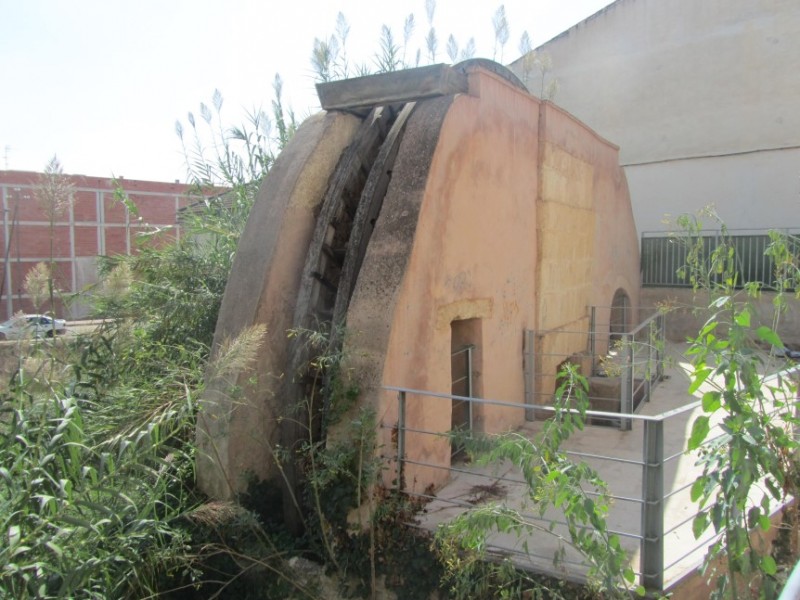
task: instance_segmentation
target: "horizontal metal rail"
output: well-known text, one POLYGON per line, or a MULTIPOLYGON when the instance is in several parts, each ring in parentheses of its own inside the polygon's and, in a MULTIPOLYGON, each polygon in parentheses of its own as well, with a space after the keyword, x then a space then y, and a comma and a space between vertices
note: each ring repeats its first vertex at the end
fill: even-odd
POLYGON ((664 569, 665 571, 674 567, 682 561, 704 547, 716 543, 716 541, 724 535, 724 531, 719 533, 715 534, 708 538, 700 541, 690 548, 690 549, 674 560, 664 565, 664 569))
MULTIPOLYGON (((546 523, 547 527, 541 528, 544 530, 551 525, 567 527, 570 525, 567 522, 552 518, 545 518, 541 516, 527 512, 518 512, 519 516, 526 520, 526 524, 535 525, 537 523, 546 523)), ((437 500, 446 504, 463 508, 475 508, 477 504, 469 501, 461 501, 454 499, 443 499, 433 495, 417 492, 407 492, 408 495, 417 498, 432 500, 437 500)), ((607 531, 618 536, 637 540, 641 540, 643 536, 611 528, 607 531)))
MULTIPOLYGON (((504 407, 524 410, 528 407, 521 403, 480 398, 474 398, 396 386, 386 385, 382 389, 414 396, 421 396, 446 400, 457 400, 470 401, 480 405, 504 407)), ((663 421, 701 407, 702 403, 698 400, 658 415, 631 414, 625 416, 633 420, 645 422, 652 421, 663 421)), ((581 414, 580 410, 567 408, 559 409, 552 406, 542 405, 535 405, 535 410, 554 414, 558 412, 574 414, 581 414)), ((587 410, 584 415, 594 417, 600 417, 619 418, 621 413, 587 410)))
MULTIPOLYGON (((702 408, 702 401, 696 400, 657 415, 627 414, 623 417, 639 425, 630 435, 642 436, 641 458, 564 449, 565 454, 573 459, 583 461, 597 461, 641 469, 641 498, 610 489, 605 494, 587 489, 584 493, 593 498, 604 496, 615 504, 627 503, 639 506, 641 521, 639 529, 635 527, 636 519, 627 519, 631 527, 612 527, 610 532, 622 538, 638 541, 640 545, 640 562, 637 571, 641 583, 648 589, 662 591, 664 582, 664 573, 688 558, 693 557, 700 548, 713 542, 715 536, 701 540, 688 549, 681 550, 677 558, 668 560, 664 553, 664 538, 689 525, 701 510, 675 518, 665 510, 667 501, 681 494, 686 494, 695 482, 682 483, 672 489, 664 489, 664 466, 688 455, 684 450, 664 456, 664 427, 667 422, 677 419, 686 419, 692 412, 702 408)), ((397 432, 398 485, 408 494, 421 499, 442 502, 449 506, 467 509, 473 508, 476 503, 427 493, 411 492, 405 488, 403 473, 406 468, 442 470, 455 474, 477 478, 503 485, 526 485, 525 479, 507 471, 501 474, 480 473, 468 465, 444 464, 423 460, 407 455, 406 434, 447 438, 449 433, 414 426, 407 422, 407 406, 413 396, 418 401, 432 402, 460 400, 487 409, 526 411, 531 406, 522 403, 470 397, 387 385, 384 390, 398 394, 398 421, 395 427, 386 427, 397 432)), ((587 420, 596 418, 619 419, 621 413, 591 410, 561 409, 546 405, 534 405, 534 410, 553 415, 558 411, 574 415, 583 414, 587 420)), ((567 527, 565 520, 538 516, 523 510, 521 516, 531 523, 531 527, 567 527)), ((766 381, 778 381, 800 371, 799 365, 762 378, 766 381)), ((707 441, 718 440, 726 434, 714 434, 715 425, 707 441)), ((517 431, 516 435, 532 436, 536 434, 526 429, 517 431)), ((499 552, 517 552, 512 548, 498 547, 499 552)), ((778 407, 773 412, 781 415, 787 409, 778 407)), ((547 558, 532 554, 528 557, 547 558)), ((628 478, 628 486, 634 481, 628 478)))
MULTIPOLYGON (((415 460, 406 458, 404 462, 407 465, 414 465, 437 470, 445 470, 452 473, 457 473, 469 475, 473 477, 482 478, 498 483, 500 482, 527 485, 527 481, 523 479, 493 474, 489 474, 477 473, 473 470, 462 468, 415 460)), ((604 497, 613 500, 641 505, 645 503, 641 498, 635 498, 605 493, 601 493, 588 490, 582 492, 588 496, 597 497, 604 497)), ((406 491, 406 493, 420 496, 419 492, 412 492, 406 491)))
POLYGON ((669 528, 664 531, 665 536, 676 531, 687 524, 695 519, 699 514, 711 512, 709 508, 704 508, 684 519, 680 521, 676 524, 669 528))

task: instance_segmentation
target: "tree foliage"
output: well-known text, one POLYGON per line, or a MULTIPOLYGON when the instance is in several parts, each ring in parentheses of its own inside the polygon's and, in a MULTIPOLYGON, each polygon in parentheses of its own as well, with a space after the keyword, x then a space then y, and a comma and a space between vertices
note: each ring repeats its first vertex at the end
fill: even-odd
POLYGON ((771 550, 754 542, 751 530, 770 531, 772 513, 790 498, 796 498, 800 484, 797 454, 797 379, 787 369, 783 342, 779 335, 782 314, 786 309, 785 292, 796 287, 797 262, 784 235, 773 233, 767 252, 776 265, 773 282, 739 282, 735 243, 712 210, 704 213, 720 227, 717 246, 709 252, 702 241, 702 218, 685 215, 677 221, 683 233, 675 239, 687 247, 688 260, 681 273, 690 280, 696 291, 703 290, 709 297, 709 317, 687 351, 692 363, 689 393, 702 392, 702 414, 693 422, 687 450, 698 451, 703 472, 691 488, 691 498, 701 507, 692 527, 697 538, 711 528, 718 534, 708 553, 706 569, 718 558, 723 558, 727 571, 716 575, 715 597, 741 597, 746 587, 755 585, 760 598, 776 598, 778 593, 777 566, 771 550), (754 304, 765 283, 778 290, 771 319, 763 323, 754 304))
MULTIPOLYGON (((586 420, 588 381, 570 364, 559 376, 562 382, 555 394, 555 416, 544 423, 543 429, 533 440, 524 435, 509 433, 492 436, 459 438, 469 452, 471 460, 480 465, 493 464, 508 461, 519 470, 527 486, 527 501, 521 510, 493 503, 467 511, 442 527, 437 536, 437 543, 456 597, 472 597, 476 594, 494 594, 511 579, 518 581, 518 575, 514 569, 497 570, 490 580, 490 587, 477 590, 472 586, 487 581, 464 576, 485 560, 488 537, 493 533, 511 533, 522 539, 522 550, 528 552, 528 539, 533 533, 554 535, 564 545, 573 547, 588 564, 590 581, 597 591, 609 597, 626 597, 627 588, 634 580, 634 572, 627 566, 628 556, 621 546, 618 536, 609 532, 606 521, 609 504, 607 486, 595 470, 584 463, 573 461, 560 447, 577 430, 582 430, 586 420), (566 522, 567 535, 560 533, 552 522, 547 526, 545 515, 549 509, 556 509, 566 522), (528 511, 539 516, 536 520, 525 515, 528 511)), ((529 580, 528 586, 536 590, 539 584, 529 580)), ((553 558, 557 564, 563 550, 553 558)))
MULTIPOLYGON (((191 536, 208 536, 201 527, 211 510, 196 512, 203 499, 193 488, 195 403, 203 388, 205 370, 225 371, 221 361, 248 363, 263 336, 263 330, 248 331, 211 365, 209 355, 218 311, 238 240, 259 185, 274 162, 274 153, 288 141, 295 128, 293 115, 284 111, 277 78, 273 106, 276 129, 272 134, 266 114, 254 110, 247 125, 230 128, 221 125, 222 95, 215 91, 211 106, 200 104, 202 129, 190 112, 192 142, 184 147, 197 202, 183 211, 180 232, 143 227, 132 256, 104 257, 100 282, 86 299, 105 323, 92 333, 49 344, 18 344, 18 365, 0 394, 0 514, 4 542, 0 547, 0 596, 13 598, 98 598, 153 597, 174 587, 210 585, 205 570, 223 554, 234 564, 232 548, 225 553, 220 545, 191 546, 191 536)), ((60 165, 52 161, 37 194, 54 212, 70 195, 62 180, 60 165)), ((277 554, 273 546, 264 543, 265 551, 250 564, 267 570, 277 554)), ((134 202, 117 186, 115 197, 135 219, 139 216, 134 202)), ((227 579, 212 586, 218 591, 231 584, 227 579)), ((234 582, 242 573, 233 568, 228 577, 234 582)), ((283 578, 285 589, 302 589, 283 578)), ((51 294, 53 270, 47 270, 51 294)))

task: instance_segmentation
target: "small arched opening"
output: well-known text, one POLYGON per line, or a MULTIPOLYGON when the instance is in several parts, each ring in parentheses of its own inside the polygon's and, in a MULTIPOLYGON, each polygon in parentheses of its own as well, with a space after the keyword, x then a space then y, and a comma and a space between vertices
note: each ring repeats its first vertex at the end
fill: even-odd
POLYGON ((610 338, 613 341, 619 340, 629 327, 631 309, 629 296, 624 289, 620 288, 615 292, 612 302, 610 314, 610 324, 609 328, 610 338))

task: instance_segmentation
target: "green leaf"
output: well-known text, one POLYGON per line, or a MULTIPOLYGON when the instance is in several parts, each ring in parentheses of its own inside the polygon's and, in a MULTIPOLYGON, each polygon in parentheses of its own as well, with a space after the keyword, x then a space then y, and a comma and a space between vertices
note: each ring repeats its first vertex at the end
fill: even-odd
POLYGON ((553 470, 549 472, 545 478, 545 482, 549 483, 553 481, 561 476, 561 473, 557 470, 553 470))
POLYGON ((704 476, 698 478, 694 483, 691 488, 690 495, 692 502, 697 502, 704 494, 705 486, 706 482, 706 478, 704 476))
MULTIPOLYGON (((722 308, 731 300, 730 296, 723 295, 716 298, 716 299, 711 302, 710 307, 715 308, 722 308)), ((715 324, 716 326, 716 321, 715 324)))
POLYGON ((59 520, 65 523, 90 530, 94 529, 93 528, 92 523, 85 519, 83 519, 69 515, 63 514, 65 515, 60 515, 59 520))
POLYGON ((695 517, 693 521, 692 528, 695 539, 699 539, 704 532, 708 526, 708 517, 706 512, 701 512, 695 517))
POLYGON ((781 500, 783 494, 779 488, 775 484, 771 479, 767 478, 764 482, 766 486, 772 495, 776 500, 781 500))
POLYGON ((63 551, 61 547, 50 541, 45 542, 45 546, 51 550, 59 559, 63 557, 63 551))
POLYGON ((783 344, 778 334, 768 327, 766 326, 760 326, 756 331, 756 335, 762 340, 778 348, 783 348, 783 344))
POLYGON ((711 413, 715 411, 720 408, 721 404, 721 396, 720 392, 715 391, 711 391, 705 393, 702 398, 702 406, 704 411, 711 413))
POLYGON ((750 327, 751 320, 749 310, 745 309, 735 316, 735 323, 741 327, 746 328, 750 327))
POLYGON ((724 513, 723 507, 719 502, 711 507, 711 521, 713 525, 716 532, 720 532, 723 523, 724 513))
POLYGON ((710 430, 709 421, 709 417, 706 415, 701 415, 694 421, 688 445, 688 450, 695 450, 701 445, 706 438, 710 430))
POLYGON ((9 526, 8 532, 9 546, 13 548, 16 545, 20 543, 21 539, 21 532, 20 527, 16 525, 9 526))
POLYGON ((759 517, 761 512, 759 507, 753 505, 747 512, 747 522, 749 528, 754 528, 759 521, 759 517))
POLYGON ((768 531, 771 527, 771 522, 768 515, 762 514, 759 518, 759 525, 762 531, 768 531))
POLYGON ((775 561, 772 556, 768 555, 764 555, 761 560, 761 567, 764 572, 768 575, 772 576, 776 574, 777 570, 777 566, 775 561))
POLYGON ((0 476, 2 476, 9 484, 13 483, 13 479, 9 470, 5 467, 0 467, 0 476))
POLYGON ((692 381, 688 390, 688 394, 694 394, 698 389, 706 380, 713 371, 713 369, 709 367, 704 367, 696 370, 692 375, 692 381))
POLYGON ((12 557, 16 557, 20 555, 30 551, 31 550, 31 546, 22 545, 18 545, 20 546, 16 546, 11 554, 12 557))

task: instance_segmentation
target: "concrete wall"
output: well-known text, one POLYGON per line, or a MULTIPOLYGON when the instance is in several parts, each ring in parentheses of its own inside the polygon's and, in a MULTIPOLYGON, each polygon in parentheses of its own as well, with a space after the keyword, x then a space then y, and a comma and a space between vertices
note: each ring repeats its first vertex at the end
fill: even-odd
POLYGON ((694 213, 705 206, 713 205, 721 218, 735 234, 737 229, 797 229, 800 225, 797 208, 800 203, 800 148, 795 148, 724 156, 679 160, 662 163, 627 166, 625 170, 630 187, 647 205, 639 204, 636 209, 641 232, 670 230, 668 224, 681 214, 694 213))
MULTIPOLYGON (((713 202, 730 228, 763 228, 798 225, 796 210, 800 188, 797 157, 800 150, 800 77, 800 4, 793 0, 620 0, 538 48, 551 55, 553 68, 548 77, 558 79, 559 88, 554 101, 620 147, 620 161, 626 168, 638 231, 661 231, 664 213, 692 212, 713 202)), ((511 67, 522 76, 522 59, 511 67)))
MULTIPOLYGON (((711 315, 709 308, 712 299, 707 292, 695 292, 688 288, 649 288, 642 288, 641 301, 643 307, 667 306, 671 309, 666 318, 666 335, 669 340, 679 342, 696 337, 711 315)), ((790 348, 800 348, 800 299, 789 294, 786 298, 786 310, 780 314, 777 331, 783 342, 790 348)), ((763 292, 760 297, 748 299, 753 308, 752 323, 753 329, 764 324, 772 329, 775 312, 774 301, 776 294, 772 292, 763 292)), ((739 300, 746 301, 745 291, 741 291, 739 300)))
MULTIPOLYGON (((56 284, 66 295, 78 292, 97 281, 96 263, 99 255, 129 254, 136 251, 136 235, 152 226, 166 228, 175 226, 178 209, 190 203, 189 186, 184 184, 120 179, 119 183, 139 209, 139 218, 130 214, 123 204, 115 200, 112 179, 67 174, 75 192, 73 205, 57 219, 51 232, 49 220, 36 200, 36 191, 41 175, 37 173, 14 171, 0 171, 0 199, 3 208, 0 236, 3 252, 3 288, 0 297, 0 315, 4 320, 19 311, 35 312, 49 307, 34 307, 24 289, 25 276, 37 263, 50 260, 50 242, 53 241, 53 257, 57 267, 56 284)), ((79 318, 87 314, 87 307, 80 303, 71 304, 68 308, 59 304, 54 310, 60 317, 79 318)), ((177 235, 176 230, 168 235, 177 235)))

